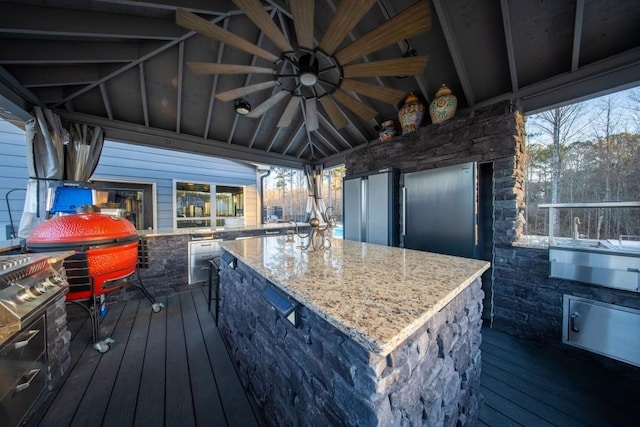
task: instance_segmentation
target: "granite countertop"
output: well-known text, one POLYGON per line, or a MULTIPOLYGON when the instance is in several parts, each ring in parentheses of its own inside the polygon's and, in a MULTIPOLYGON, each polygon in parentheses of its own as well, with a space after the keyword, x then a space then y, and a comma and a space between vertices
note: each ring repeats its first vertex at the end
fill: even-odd
POLYGON ((285 236, 222 242, 221 246, 250 267, 284 290, 303 304, 369 350, 384 356, 389 353, 423 325, 436 313, 490 267, 489 262, 392 247, 335 239, 331 249, 321 252, 305 252, 300 249, 298 236, 295 244, 285 242, 285 236))
MULTIPOLYGON (((138 235, 148 237, 154 237, 171 235, 219 233, 236 232, 264 230, 290 228, 294 227, 293 223, 284 223, 273 223, 253 225, 248 225, 241 227, 228 227, 206 228, 194 228, 172 229, 171 228, 154 230, 140 230, 138 235)), ((309 226, 309 223, 298 223, 298 227, 309 226)))

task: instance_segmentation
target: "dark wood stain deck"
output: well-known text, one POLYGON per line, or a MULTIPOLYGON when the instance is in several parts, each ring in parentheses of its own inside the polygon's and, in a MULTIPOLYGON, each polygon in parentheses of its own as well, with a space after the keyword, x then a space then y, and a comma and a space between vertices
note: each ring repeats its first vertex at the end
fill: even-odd
MULTIPOLYGON (((49 395, 46 403, 29 422, 30 426, 253 426, 260 425, 243 390, 206 302, 206 292, 198 290, 177 294, 163 300, 166 306, 160 313, 153 313, 147 300, 111 305, 101 327, 104 335, 116 340, 108 353, 100 354, 90 346, 91 332, 86 313, 72 309, 68 325, 73 334, 71 345, 71 370, 60 387, 49 395)), ((483 331, 481 388, 484 396, 478 426, 615 426, 638 425, 640 397, 640 376, 632 378, 624 377, 593 362, 559 350, 540 347, 484 327, 483 331)))

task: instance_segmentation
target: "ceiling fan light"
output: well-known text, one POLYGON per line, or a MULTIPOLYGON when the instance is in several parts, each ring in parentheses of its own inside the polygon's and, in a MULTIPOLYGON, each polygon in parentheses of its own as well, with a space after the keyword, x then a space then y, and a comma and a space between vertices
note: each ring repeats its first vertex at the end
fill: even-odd
POLYGON ((234 103, 235 112, 241 115, 248 115, 251 110, 251 106, 247 101, 242 98, 237 98, 234 103))
POLYGON ((318 80, 318 76, 312 71, 302 71, 299 75, 300 83, 304 86, 310 87, 316 84, 318 80))

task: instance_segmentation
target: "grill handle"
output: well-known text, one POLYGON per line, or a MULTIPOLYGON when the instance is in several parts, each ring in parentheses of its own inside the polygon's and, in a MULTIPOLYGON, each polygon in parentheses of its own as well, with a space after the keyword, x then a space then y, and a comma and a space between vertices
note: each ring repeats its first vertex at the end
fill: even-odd
POLYGON ((27 339, 20 341, 16 342, 14 345, 14 349, 19 349, 24 347, 28 345, 31 340, 40 332, 40 330, 32 329, 34 330, 29 330, 28 333, 29 335, 27 339))
POLYGON ((26 382, 19 384, 15 387, 15 393, 18 393, 23 391, 28 388, 31 384, 32 382, 40 372, 40 369, 33 369, 24 374, 28 376, 28 380, 26 382))

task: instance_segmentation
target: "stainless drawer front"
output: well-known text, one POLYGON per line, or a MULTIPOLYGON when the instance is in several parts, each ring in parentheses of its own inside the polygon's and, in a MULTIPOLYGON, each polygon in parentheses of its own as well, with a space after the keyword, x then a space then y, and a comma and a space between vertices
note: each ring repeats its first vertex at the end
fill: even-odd
POLYGON ((581 348, 619 360, 635 365, 640 367, 640 311, 626 307, 614 305, 572 296, 564 295, 563 320, 563 342, 570 345, 581 348))
POLYGON ((217 254, 220 250, 219 244, 220 240, 206 240, 208 241, 189 242, 189 255, 201 254, 206 253, 212 253, 217 254))
POLYGON ((625 256, 556 249, 550 249, 549 253, 550 265, 550 277, 572 280, 614 288, 632 291, 640 291, 640 258, 631 256, 625 256))

